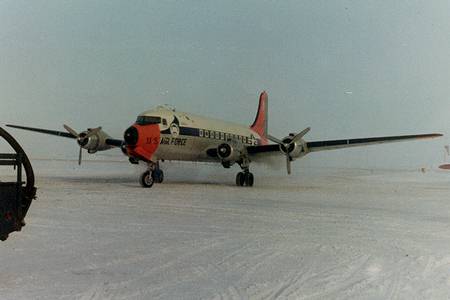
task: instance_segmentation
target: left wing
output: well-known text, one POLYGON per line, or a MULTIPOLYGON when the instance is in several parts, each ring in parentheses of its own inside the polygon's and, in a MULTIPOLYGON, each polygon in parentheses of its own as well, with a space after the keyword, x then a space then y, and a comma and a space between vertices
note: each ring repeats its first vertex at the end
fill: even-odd
POLYGON ((440 137, 443 135, 441 134, 434 133, 430 134, 409 135, 397 136, 390 136, 380 137, 362 138, 339 140, 315 141, 306 143, 309 152, 314 152, 318 151, 331 150, 346 148, 362 146, 380 144, 397 142, 413 140, 428 139, 440 137))
MULTIPOLYGON (((379 137, 363 138, 332 140, 318 141, 306 142, 306 152, 315 152, 319 151, 340 149, 354 147, 371 145, 389 143, 405 141, 411 140, 428 139, 434 138, 442 136, 442 134, 433 133, 431 134, 407 135, 397 136, 389 136, 379 137)), ((270 145, 248 146, 247 149, 248 153, 251 154, 267 153, 276 152, 280 151, 280 145, 276 144, 270 144, 270 145)))

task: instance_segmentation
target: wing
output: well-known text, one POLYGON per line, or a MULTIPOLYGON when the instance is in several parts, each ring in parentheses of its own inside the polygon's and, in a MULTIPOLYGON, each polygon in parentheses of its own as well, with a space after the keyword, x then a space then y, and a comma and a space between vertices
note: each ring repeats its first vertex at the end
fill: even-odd
POLYGON ((15 128, 25 130, 37 132, 45 134, 53 135, 63 137, 75 139, 77 138, 76 136, 68 132, 65 132, 52 130, 37 128, 28 127, 16 125, 6 124, 7 127, 15 128))
MULTIPOLYGON (((442 136, 442 134, 431 133, 433 134, 406 135, 400 136, 390 136, 378 137, 362 138, 350 139, 334 140, 318 141, 306 142, 307 152, 315 152, 319 151, 340 149, 353 147, 364 146, 387 143, 399 142, 404 141, 426 139, 434 138, 442 136)), ((272 144, 268 145, 250 146, 246 149, 250 155, 253 154, 267 153, 268 154, 280 151, 280 146, 277 144, 272 144)))
MULTIPOLYGON (((8 127, 19 129, 36 132, 51 135, 68 138, 75 139, 79 138, 78 137, 74 131, 74 133, 61 131, 52 130, 39 128, 30 127, 15 125, 10 124, 6 124, 7 128, 8 127)), ((123 143, 123 141, 118 139, 113 139, 108 136, 105 140, 105 144, 112 147, 121 147, 123 143)))
POLYGON ((362 146, 380 144, 397 142, 415 140, 436 138, 443 135, 434 133, 432 134, 406 135, 400 136, 387 136, 381 137, 361 138, 341 140, 335 140, 319 141, 307 142, 307 148, 309 152, 314 152, 318 151, 331 150, 346 148, 362 146))

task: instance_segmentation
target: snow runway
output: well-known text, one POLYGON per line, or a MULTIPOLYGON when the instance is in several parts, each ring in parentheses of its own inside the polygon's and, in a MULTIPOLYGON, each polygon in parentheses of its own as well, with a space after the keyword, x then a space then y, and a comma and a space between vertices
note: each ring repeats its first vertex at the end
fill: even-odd
MULTIPOLYGON (((136 170, 124 163, 87 163, 80 169, 72 162, 35 161, 34 165, 37 173, 38 199, 32 204, 23 232, 12 234, 8 241, 0 244, 0 299, 259 299, 263 298, 302 299, 448 299, 450 293, 450 173, 431 171, 426 173, 352 170, 314 171, 296 166, 296 176, 288 177, 283 174, 269 174, 263 170, 255 170, 256 182, 254 188, 238 188, 233 185, 235 169, 229 170, 206 166, 200 168, 167 164, 166 173, 167 181, 148 190, 140 188, 136 179, 136 170)), ((9 171, 1 168, 3 174, 9 171)))

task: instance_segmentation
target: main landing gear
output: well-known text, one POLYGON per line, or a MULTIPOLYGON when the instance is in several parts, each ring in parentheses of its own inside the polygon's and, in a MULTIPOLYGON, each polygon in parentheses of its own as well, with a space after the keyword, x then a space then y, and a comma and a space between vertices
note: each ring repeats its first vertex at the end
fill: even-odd
POLYGON ((239 186, 249 186, 249 187, 253 186, 254 182, 254 175, 250 172, 247 170, 248 171, 240 172, 236 175, 236 185, 239 186))
POLYGON ((159 162, 153 163, 154 162, 149 163, 149 169, 140 175, 139 181, 142 187, 147 188, 148 188, 152 187, 154 183, 162 183, 164 179, 164 174, 162 170, 161 170, 159 166, 159 162))
POLYGON ((239 186, 245 186, 252 187, 254 183, 254 176, 249 170, 250 159, 243 159, 243 160, 240 164, 241 169, 242 167, 243 172, 239 172, 236 176, 236 185, 239 186))

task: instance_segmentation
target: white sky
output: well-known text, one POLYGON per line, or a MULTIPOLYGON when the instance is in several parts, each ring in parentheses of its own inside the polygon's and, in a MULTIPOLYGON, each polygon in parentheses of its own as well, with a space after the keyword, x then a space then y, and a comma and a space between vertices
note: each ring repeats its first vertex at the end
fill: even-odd
MULTIPOLYGON (((62 130, 62 124, 66 123, 80 130, 101 125, 112 136, 119 138, 140 112, 162 103, 169 103, 180 109, 249 125, 253 120, 260 91, 267 90, 269 94, 270 133, 280 137, 311 125, 312 131, 306 136, 306 140, 316 140, 434 132, 449 133, 450 95, 450 1, 140 1, 32 1, 0 1, 0 125, 10 123, 62 130)), ((449 140, 445 137, 432 142, 416 142, 313 154, 297 165, 372 167, 412 167, 436 165, 444 160, 444 146, 449 140)), ((77 147, 73 141, 10 129, 32 157, 61 158, 77 158, 77 147)))

